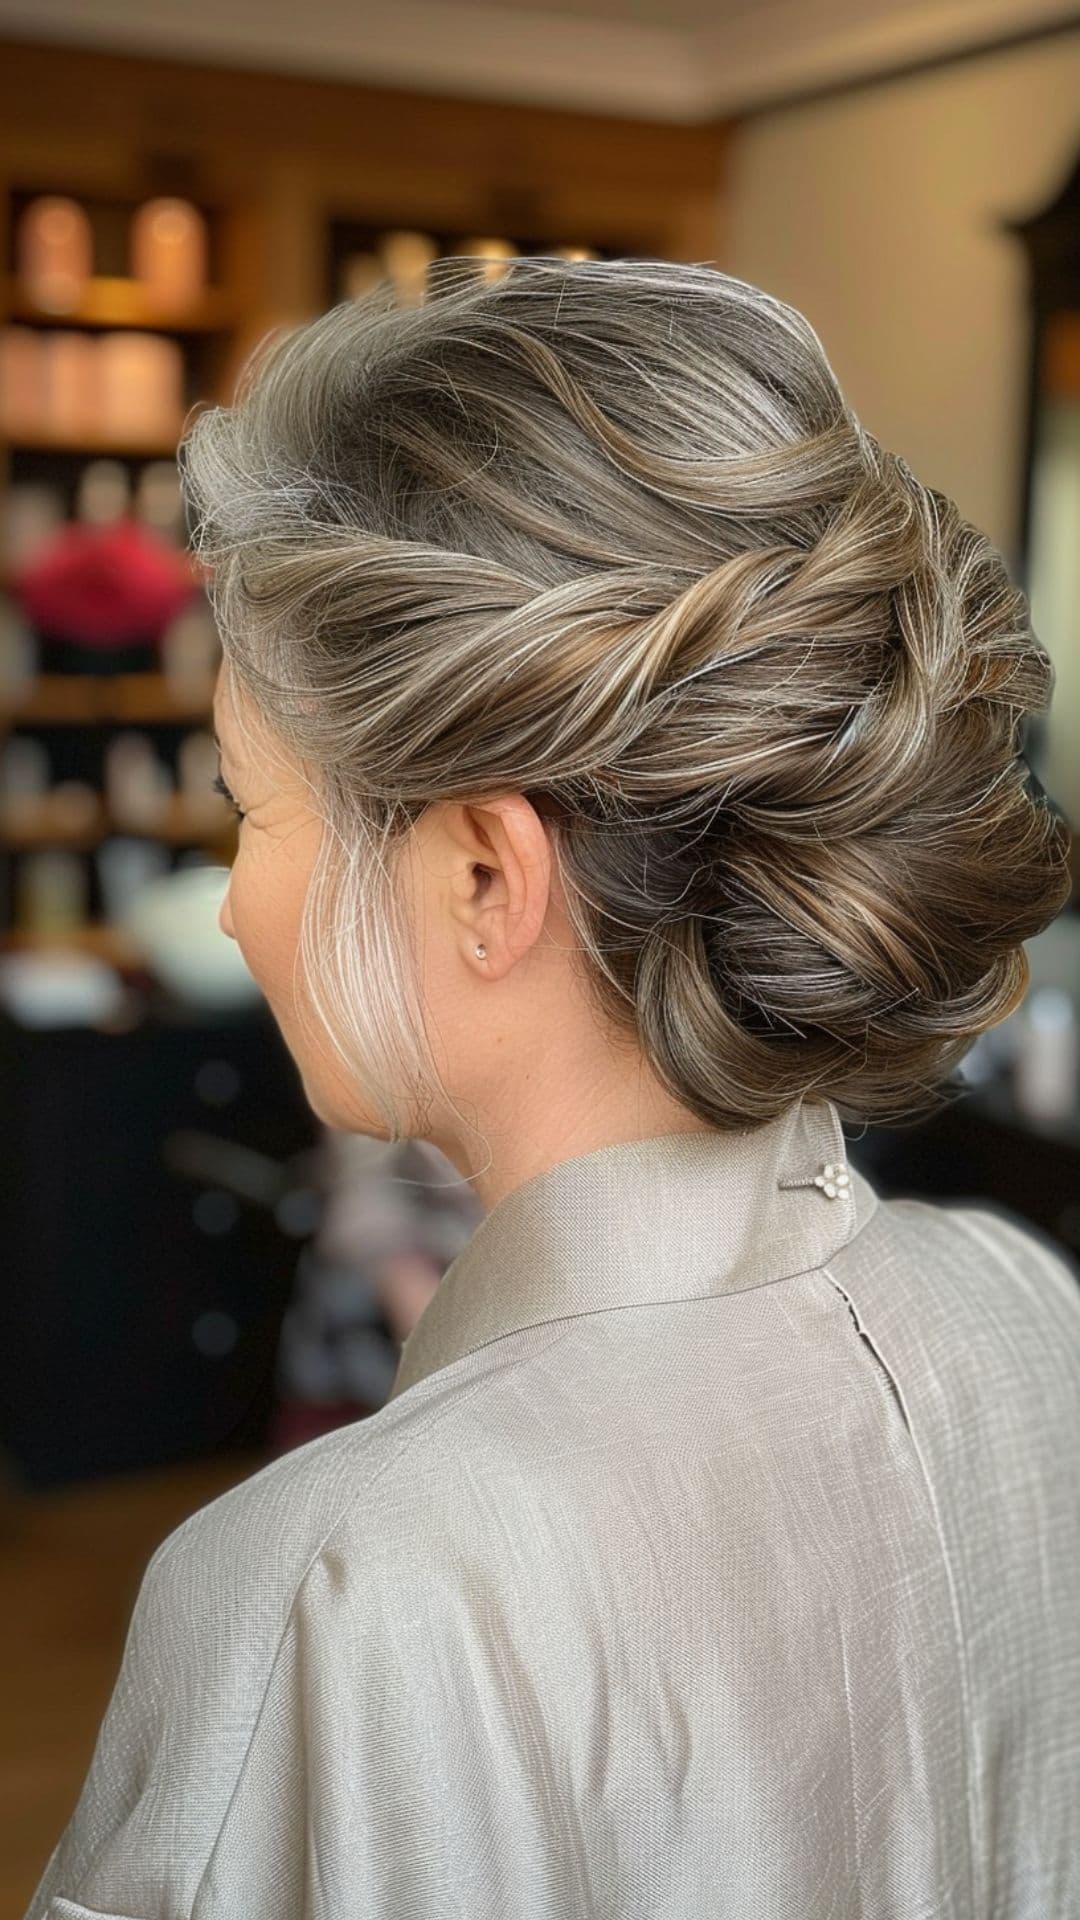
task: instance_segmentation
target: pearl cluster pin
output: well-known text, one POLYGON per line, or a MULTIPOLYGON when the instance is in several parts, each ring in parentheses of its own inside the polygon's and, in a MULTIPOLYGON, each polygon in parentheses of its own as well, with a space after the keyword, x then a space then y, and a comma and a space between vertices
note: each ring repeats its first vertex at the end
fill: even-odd
POLYGON ((842 1163, 826 1163, 814 1178, 813 1184, 822 1191, 827 1198, 833 1199, 850 1188, 850 1177, 847 1167, 842 1163))
POLYGON ((847 1166, 841 1162, 823 1164, 819 1171, 810 1179, 799 1181, 786 1181, 778 1183, 782 1190, 814 1187, 830 1200, 848 1194, 851 1188, 851 1178, 847 1166))

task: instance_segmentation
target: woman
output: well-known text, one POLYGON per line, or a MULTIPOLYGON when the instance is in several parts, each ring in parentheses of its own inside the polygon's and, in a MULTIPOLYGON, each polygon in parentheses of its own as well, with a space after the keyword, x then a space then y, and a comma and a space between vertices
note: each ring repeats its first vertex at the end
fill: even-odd
POLYGON ((1067 894, 1064 827, 1028 786, 1018 728, 1047 698, 1050 671, 998 553, 854 418, 810 325, 786 305, 706 264, 535 258, 487 282, 461 261, 441 269, 423 306, 398 310, 387 287, 277 340, 251 364, 235 406, 202 411, 180 450, 196 548, 208 565, 225 652, 215 702, 225 781, 244 820, 221 920, 266 992, 318 1114, 333 1127, 440 1147, 485 1209, 405 1343, 390 1400, 377 1414, 292 1451, 193 1515, 152 1556, 84 1791, 31 1905, 31 1920, 89 1912, 148 1920, 913 1920, 1043 1920, 1080 1913, 1074 1818, 1080 1799, 1080 1296, 1070 1271, 1019 1230, 978 1209, 887 1203, 846 1162, 842 1126, 923 1107, 977 1034, 1016 1006, 1026 979, 1021 942, 1049 922, 1067 894))

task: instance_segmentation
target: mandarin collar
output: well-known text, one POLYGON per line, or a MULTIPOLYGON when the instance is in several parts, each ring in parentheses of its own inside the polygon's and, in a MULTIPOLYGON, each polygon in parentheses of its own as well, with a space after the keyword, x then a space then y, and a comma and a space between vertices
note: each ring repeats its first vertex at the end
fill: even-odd
POLYGON ((450 1264, 403 1345, 388 1399, 493 1340, 531 1326, 607 1309, 737 1292, 793 1276, 825 1263, 862 1228, 878 1201, 873 1187, 847 1161, 841 1123, 833 1103, 801 1099, 771 1122, 751 1129, 667 1133, 610 1144, 559 1162, 511 1189, 481 1218, 471 1238, 450 1264))

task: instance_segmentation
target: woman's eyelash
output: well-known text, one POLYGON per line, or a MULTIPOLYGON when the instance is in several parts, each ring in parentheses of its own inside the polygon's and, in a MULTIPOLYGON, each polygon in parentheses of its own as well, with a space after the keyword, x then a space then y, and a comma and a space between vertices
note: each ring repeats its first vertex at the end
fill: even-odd
POLYGON ((213 782, 213 788, 227 799, 237 816, 242 820, 245 816, 244 812, 238 806, 222 775, 218 773, 213 782))

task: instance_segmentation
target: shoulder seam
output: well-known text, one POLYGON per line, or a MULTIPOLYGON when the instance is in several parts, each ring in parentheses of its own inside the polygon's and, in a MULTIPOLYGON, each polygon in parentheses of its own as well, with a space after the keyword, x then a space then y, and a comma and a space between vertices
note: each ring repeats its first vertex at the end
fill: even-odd
MULTIPOLYGON (((299 1575, 269 1664, 250 1732, 227 1804, 207 1855, 192 1901, 193 1915, 244 1776, 246 1767, 268 1699, 275 1671, 292 1623, 296 1607, 306 1581, 334 1532, 361 1497, 369 1491, 389 1468, 397 1463, 422 1434, 428 1432, 455 1406, 460 1404, 460 1397, 408 1434, 377 1470, 367 1477, 322 1534, 307 1563, 299 1575)), ((482 1375, 461 1397, 467 1400, 486 1382, 482 1375)))

